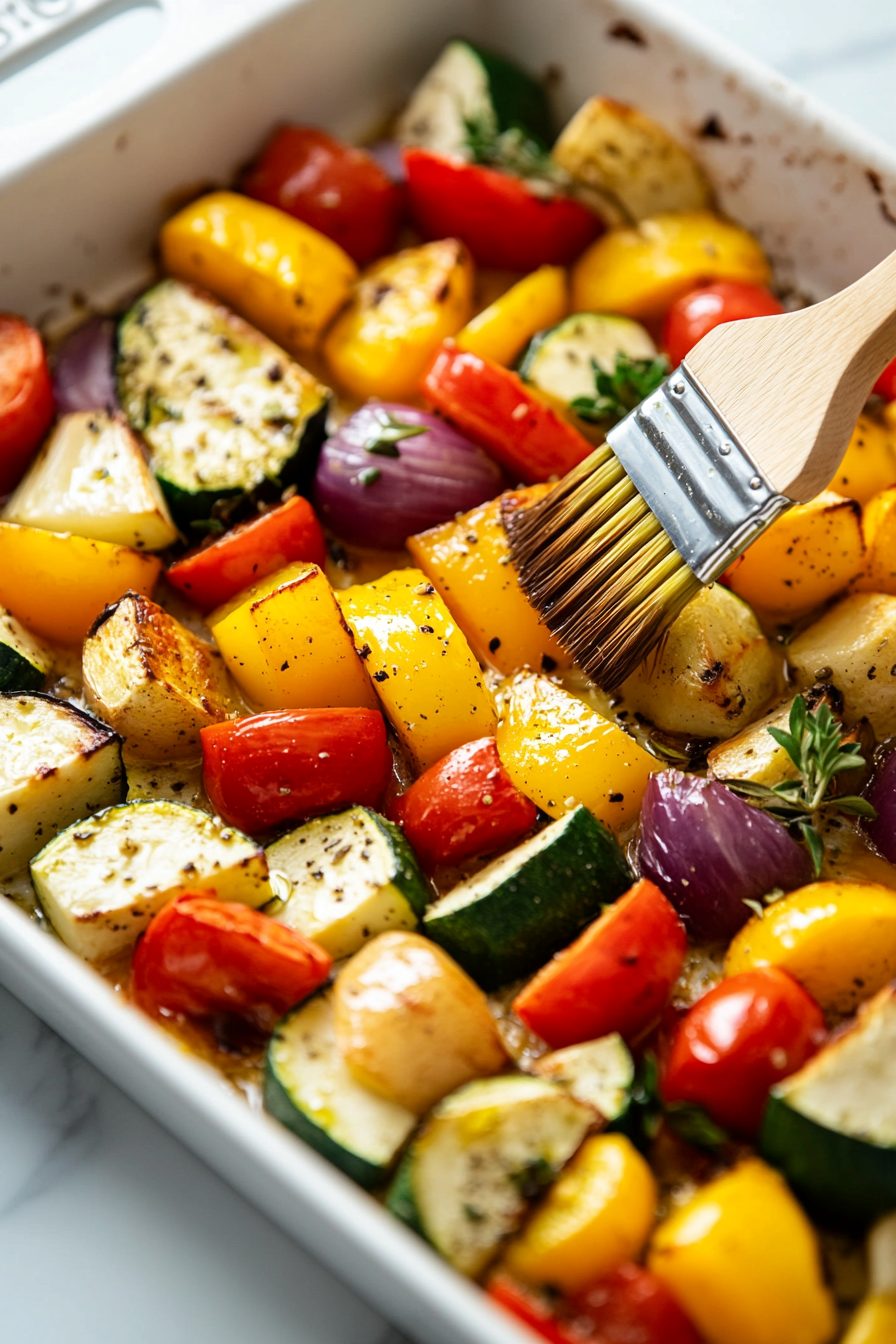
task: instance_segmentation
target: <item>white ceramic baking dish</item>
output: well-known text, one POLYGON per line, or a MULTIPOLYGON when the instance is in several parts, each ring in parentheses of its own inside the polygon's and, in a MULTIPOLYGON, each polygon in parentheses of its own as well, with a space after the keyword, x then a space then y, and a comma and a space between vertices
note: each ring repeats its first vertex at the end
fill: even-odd
MULTIPOLYGON (((167 203, 188 188, 228 180, 280 118, 319 122, 347 135, 369 133, 396 107, 447 38, 459 32, 493 45, 550 78, 561 118, 596 90, 641 105, 693 146, 717 185, 722 206, 761 236, 784 283, 816 299, 852 280, 896 246, 896 154, 827 112, 783 80, 653 0, 294 0, 16 0, 34 19, 26 51, 20 31, 6 43, 0 18, 0 309, 17 310, 49 327, 66 325, 86 302, 112 303, 149 275, 152 242, 167 203), (79 32, 76 61, 53 47, 79 32), (98 19, 110 19, 109 33, 83 31, 98 19)), ((0 901, 0 980, 239 1190, 412 1336, 431 1344, 517 1344, 524 1336, 469 1285, 325 1161, 265 1117, 251 1113, 206 1066, 186 1056, 163 1034, 120 1001, 104 981, 33 924, 9 901, 0 901)))

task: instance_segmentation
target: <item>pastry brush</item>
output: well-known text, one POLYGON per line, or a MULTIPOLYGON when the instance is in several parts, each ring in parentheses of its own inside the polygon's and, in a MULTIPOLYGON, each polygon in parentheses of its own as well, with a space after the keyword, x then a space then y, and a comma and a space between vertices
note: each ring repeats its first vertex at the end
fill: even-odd
POLYGON ((896 251, 853 285, 816 305, 795 312, 728 323, 708 333, 663 384, 608 433, 607 440, 534 506, 504 511, 512 555, 523 589, 549 628, 585 672, 603 688, 614 689, 638 666, 700 586, 710 584, 773 522, 794 503, 808 501, 828 485, 844 455, 858 415, 879 372, 896 353, 896 251))

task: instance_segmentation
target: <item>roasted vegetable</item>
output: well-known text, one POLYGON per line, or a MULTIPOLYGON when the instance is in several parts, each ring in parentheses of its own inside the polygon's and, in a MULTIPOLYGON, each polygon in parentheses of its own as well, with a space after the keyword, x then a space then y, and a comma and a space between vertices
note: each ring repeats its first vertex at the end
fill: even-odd
POLYGON ((90 708, 124 737, 128 755, 159 761, 195 756, 199 749, 199 729, 226 718, 237 711, 237 701, 220 653, 194 635, 153 601, 131 592, 101 615, 84 644, 83 671, 86 700, 90 708))
POLYGON ((249 700, 259 707, 269 709, 359 706, 375 709, 378 701, 327 579, 317 565, 298 562, 249 587, 207 618, 216 642, 234 678, 249 700))
POLYGON ((158 558, 111 543, 0 521, 0 602, 38 636, 72 645, 83 639, 104 608, 129 591, 150 596, 163 564, 158 558))
POLYGON ((878 492, 896 484, 896 446, 892 432, 879 420, 865 414, 860 415, 845 455, 827 489, 866 505, 878 492))
POLYGON ((73 705, 36 692, 0 692, 0 813, 4 820, 0 837, 0 881, 21 872, 47 841, 68 825, 122 800, 126 786, 121 757, 121 739, 113 731, 73 705))
POLYGON ((427 768, 456 747, 494 731, 494 709, 479 668, 464 637, 439 596, 420 569, 396 570, 373 582, 348 588, 337 597, 354 636, 355 644, 374 683, 380 702, 398 737, 419 772, 427 768))
POLYGON ((496 742, 501 760, 517 787, 552 816, 559 817, 583 803, 604 824, 617 829, 636 819, 650 774, 661 768, 660 764, 615 724, 602 717, 581 700, 544 677, 522 673, 512 679, 503 690, 496 742))
POLYGON ((144 435, 151 449, 151 464, 177 521, 185 527, 218 518, 265 484, 310 483, 325 428, 329 391, 279 347, 210 296, 178 281, 166 280, 143 295, 120 322, 117 371, 120 402, 132 426, 144 435))
POLYGON ((879 741, 884 741, 896 732, 896 658, 893 653, 896 642, 896 597, 880 594, 863 593, 844 598, 794 639, 787 648, 787 655, 793 677, 798 687, 808 687, 818 680, 830 682, 844 695, 844 721, 851 726, 866 717, 879 741))
POLYGON ((338 975, 333 995, 336 1041, 349 1068, 356 1079, 371 1090, 420 1116, 460 1085, 501 1072, 507 1059, 485 996, 452 959, 426 939, 414 933, 395 931, 381 934, 351 959, 338 975))
POLYGON ((52 386, 43 345, 38 332, 19 317, 0 313, 0 497, 17 485, 30 459, 50 425, 54 411, 52 386))
POLYGON ((467 249, 457 239, 447 238, 405 250, 377 262, 363 274, 345 311, 335 321, 324 341, 324 354, 336 381, 350 394, 362 400, 371 397, 400 401, 418 395, 420 381, 441 342, 459 331, 472 316, 472 267, 467 249))
POLYGON ((511 559, 503 518, 506 512, 534 501, 544 494, 548 486, 535 486, 505 493, 500 497, 406 541, 413 559, 434 586, 466 636, 479 663, 508 675, 524 667, 546 671, 569 667, 570 658, 552 636, 524 594, 511 559))
MULTIPOLYGON (((780 314, 785 310, 778 299, 765 287, 736 280, 721 280, 712 284, 701 285, 680 297, 671 307, 664 322, 662 344, 672 366, 677 367, 694 346, 714 328, 725 323, 755 317, 780 314)), ((840 494, 850 494, 845 490, 840 490, 840 494)))
POLYGON ((182 281, 201 286, 232 307, 273 340, 294 354, 313 349, 325 327, 346 301, 358 270, 344 250, 323 234, 274 207, 231 192, 219 191, 200 198, 165 223, 159 237, 164 270, 182 281))
POLYGON ((505 365, 511 365, 530 339, 543 329, 552 327, 565 316, 568 308, 567 281, 565 271, 557 266, 543 265, 528 274, 480 312, 457 334, 456 343, 458 348, 505 365))
POLYGON ((120 416, 112 418, 104 410, 70 414, 61 419, 1 513, 5 520, 57 532, 65 532, 136 549, 160 550, 176 542, 178 535, 159 487, 149 470, 143 445, 120 416))
POLYGON ((52 655, 11 614, 0 608, 0 691, 11 692, 40 690, 52 664, 52 655))
POLYGON ((799 981, 827 1012, 849 1014, 896 975, 896 892, 876 883, 820 881, 793 891, 753 918, 732 941, 726 957, 726 974, 733 975, 763 966, 779 966, 799 981))
POLYGON ((583 105, 561 133, 552 152, 556 161, 577 183, 615 198, 634 222, 667 211, 683 212, 700 210, 712 204, 712 192, 704 172, 689 152, 662 126, 637 109, 607 97, 593 97, 583 105))
POLYGON ((617 313, 640 320, 655 320, 663 316, 675 300, 698 284, 712 279, 736 280, 765 286, 771 278, 768 261, 756 239, 743 229, 704 209, 690 212, 655 214, 629 229, 614 230, 590 246, 576 264, 572 274, 572 305, 574 310, 617 313))
POLYGON ((56 933, 68 947, 89 960, 99 960, 131 949, 152 918, 175 896, 188 889, 214 890, 218 899, 258 907, 272 898, 264 853, 248 838, 201 810, 168 800, 145 800, 112 806, 70 826, 42 849, 31 862, 31 875, 37 895, 56 933))

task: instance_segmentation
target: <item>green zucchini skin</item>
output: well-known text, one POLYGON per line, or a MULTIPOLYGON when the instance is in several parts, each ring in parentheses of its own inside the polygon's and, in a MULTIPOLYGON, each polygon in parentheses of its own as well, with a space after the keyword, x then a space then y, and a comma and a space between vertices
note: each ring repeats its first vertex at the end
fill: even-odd
POLYGON ((413 1179, 414 1159, 410 1151, 405 1154, 399 1165, 386 1196, 386 1207, 389 1212, 423 1240, 428 1240, 426 1231, 421 1220, 413 1188, 413 1179))
POLYGON ((41 689, 45 678, 44 672, 21 653, 0 639, 0 692, 10 692, 37 691, 41 689))
POLYGON ((276 1026, 266 1054, 263 1088, 264 1106, 268 1113, 366 1190, 383 1185, 416 1124, 416 1116, 369 1091, 354 1079, 340 1053, 335 1037, 331 993, 326 988, 291 1010, 276 1026))
POLYGON ((621 849, 610 831, 581 805, 512 852, 492 864, 431 907, 424 918, 423 931, 446 950, 481 987, 493 990, 531 973, 577 936, 581 929, 599 915, 603 905, 613 901, 631 886, 632 877, 621 849))
POLYGON ((781 1171, 807 1209, 820 1219, 861 1229, 880 1216, 896 1208, 896 1149, 870 1143, 825 1127, 799 1112, 773 1090, 766 1108, 759 1140, 759 1150, 764 1159, 781 1171))
POLYGON ((263 1102, 265 1110, 275 1119, 365 1189, 374 1189, 383 1183, 385 1177, 381 1168, 352 1153, 335 1142, 323 1129, 316 1125, 294 1104, 274 1069, 268 1064, 265 1069, 263 1087, 263 1102))

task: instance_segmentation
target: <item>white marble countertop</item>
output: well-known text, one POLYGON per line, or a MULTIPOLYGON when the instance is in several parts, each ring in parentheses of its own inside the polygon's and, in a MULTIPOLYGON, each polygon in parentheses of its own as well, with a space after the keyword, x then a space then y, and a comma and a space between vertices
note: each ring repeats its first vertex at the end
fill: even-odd
MULTIPOLYGON (((0 989, 0 1339, 5 1344, 120 1344, 246 1344, 397 1344, 398 1337, 384 1321, 263 1218, 9 995, 0 989)), ((723 32, 860 123, 893 141, 896 137, 896 9, 890 0, 720 0, 680 0, 679 7, 723 32)))

